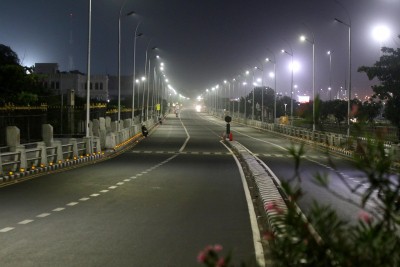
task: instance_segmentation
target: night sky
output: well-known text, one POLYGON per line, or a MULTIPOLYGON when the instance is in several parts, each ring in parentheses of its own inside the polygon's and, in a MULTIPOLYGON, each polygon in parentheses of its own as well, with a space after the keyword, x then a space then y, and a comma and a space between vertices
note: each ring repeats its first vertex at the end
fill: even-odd
MULTIPOLYGON (((316 90, 326 99, 329 82, 329 56, 325 53, 332 49, 332 93, 345 84, 347 77, 348 51, 348 27, 334 21, 335 17, 349 24, 348 12, 351 20, 352 42, 352 89, 362 98, 368 93, 373 82, 369 82, 365 74, 356 72, 360 65, 372 65, 379 57, 381 43, 372 38, 372 28, 377 25, 387 25, 392 35, 382 44, 391 47, 399 47, 400 21, 400 0, 341 0, 342 6, 333 0, 248 0, 244 1, 208 0, 128 0, 123 9, 123 14, 134 10, 139 16, 122 18, 122 75, 131 75, 133 68, 133 35, 138 20, 143 21, 138 31, 145 35, 137 40, 137 74, 144 75, 144 56, 147 43, 151 39, 150 47, 157 46, 159 54, 166 66, 165 72, 173 87, 185 96, 194 97, 217 84, 222 84, 224 79, 232 79, 251 67, 264 65, 265 85, 273 87, 273 80, 267 76, 274 66, 264 61, 266 57, 276 57, 277 67, 277 92, 290 93, 291 73, 289 69, 290 56, 280 53, 281 49, 290 50, 292 46, 295 61, 299 61, 300 69, 294 75, 294 82, 302 93, 311 93, 312 83, 312 47, 310 43, 299 41, 299 35, 304 34, 311 39, 314 34, 316 62, 316 90)), ((86 73, 87 64, 88 0, 0 0, 0 43, 10 46, 18 55, 23 66, 31 66, 35 63, 58 63, 61 71, 77 70, 86 73)), ((92 74, 105 74, 116 75, 118 70, 118 16, 122 0, 92 0, 92 74)), ((254 77, 261 77, 261 71, 255 71, 254 77)))

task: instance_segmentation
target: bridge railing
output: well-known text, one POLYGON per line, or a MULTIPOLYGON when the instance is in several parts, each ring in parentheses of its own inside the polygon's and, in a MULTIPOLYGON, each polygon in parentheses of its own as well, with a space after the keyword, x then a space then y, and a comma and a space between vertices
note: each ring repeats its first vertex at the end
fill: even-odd
MULTIPOLYGON (((115 151, 132 139, 140 137, 141 128, 140 124, 130 120, 121 121, 119 127, 117 122, 111 122, 108 118, 104 119, 100 118, 97 122, 90 122, 90 130, 91 136, 80 138, 68 138, 53 140, 53 127, 48 124, 42 125, 42 129, 43 141, 26 144, 21 144, 19 139, 20 133, 18 128, 14 126, 8 126, 6 130, 6 136, 8 147, 0 147, 0 182, 4 181, 4 177, 12 176, 16 173, 22 174, 42 168, 47 168, 49 169, 61 167, 82 160, 90 160, 104 155, 105 151, 110 150, 115 151)), ((144 122, 149 130, 156 124, 154 118, 144 122)))
MULTIPOLYGON (((351 156, 359 152, 361 147, 365 148, 368 141, 366 137, 348 136, 343 134, 328 132, 316 131, 294 126, 282 124, 262 122, 258 120, 253 120, 240 117, 233 117, 233 121, 239 123, 247 125, 290 136, 293 138, 297 138, 303 141, 311 142, 311 143, 322 146, 348 156, 351 156)), ((395 157, 396 162, 400 162, 400 147, 392 142, 390 141, 384 141, 385 152, 392 151, 395 157)), ((223 119, 227 114, 221 110, 220 112, 213 112, 212 115, 219 117, 223 119)))

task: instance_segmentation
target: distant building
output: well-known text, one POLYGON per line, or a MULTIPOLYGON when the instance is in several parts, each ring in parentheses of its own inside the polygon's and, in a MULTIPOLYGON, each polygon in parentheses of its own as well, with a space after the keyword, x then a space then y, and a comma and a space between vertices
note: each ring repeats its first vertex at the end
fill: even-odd
MULTIPOLYGON (((125 100, 126 99, 131 99, 132 93, 132 83, 133 79, 132 76, 126 76, 124 75, 120 77, 121 84, 120 87, 120 93, 121 101, 125 100)), ((109 78, 109 93, 110 99, 117 100, 118 98, 118 76, 114 76, 110 75, 109 78)))
MULTIPOLYGON (((66 94, 71 90, 73 90, 76 96, 82 97, 86 97, 87 81, 87 76, 79 71, 61 72, 58 69, 58 63, 35 63, 35 73, 44 75, 44 87, 52 90, 56 94, 66 94)), ((109 100, 109 90, 108 84, 109 80, 108 75, 91 75, 90 80, 90 99, 100 101, 105 101, 109 100)))

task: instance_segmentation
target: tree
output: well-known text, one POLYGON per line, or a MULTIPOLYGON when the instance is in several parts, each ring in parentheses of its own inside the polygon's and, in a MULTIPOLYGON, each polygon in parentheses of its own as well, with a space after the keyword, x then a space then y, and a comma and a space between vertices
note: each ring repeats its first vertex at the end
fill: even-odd
POLYGON ((400 48, 395 49, 393 48, 384 47, 380 50, 384 53, 380 58, 372 67, 363 66, 358 69, 359 72, 365 72, 370 80, 377 78, 382 84, 372 86, 374 93, 373 97, 382 100, 386 102, 385 106, 386 108, 384 112, 385 117, 398 128, 399 138, 400 136, 400 62, 400 48))
POLYGON ((49 92, 43 88, 39 75, 31 73, 33 68, 21 66, 17 55, 10 47, 0 44, 0 104, 5 104, 10 102, 16 104, 24 105, 33 104, 39 102, 41 97, 48 96, 49 92))
POLYGON ((0 66, 9 65, 19 65, 19 59, 16 53, 8 46, 1 44, 0 45, 0 66))
POLYGON ((375 118, 379 115, 382 108, 382 102, 380 101, 374 101, 371 99, 372 100, 364 101, 361 106, 360 104, 359 111, 359 115, 358 117, 360 121, 364 121, 369 123, 373 123, 375 118))
MULTIPOLYGON (((322 187, 334 196, 360 208, 359 221, 351 223, 339 217, 332 207, 319 205, 318 200, 314 200, 314 204, 306 214, 306 221, 298 209, 296 203, 305 194, 301 187, 304 178, 296 165, 295 176, 291 182, 286 181, 282 182, 282 187, 287 195, 287 212, 282 210, 273 202, 265 204, 265 210, 278 214, 270 220, 276 225, 280 225, 275 231, 266 233, 265 238, 269 241, 275 266, 319 266, 323 267, 332 266, 386 266, 390 267, 400 266, 400 238, 398 234, 398 228, 400 224, 400 191, 398 167, 392 166, 394 154, 390 152, 386 154, 383 140, 368 140, 363 148, 364 152, 362 157, 355 156, 353 167, 363 173, 362 184, 367 188, 362 190, 360 185, 353 185, 347 182, 345 177, 339 176, 338 178, 348 190, 358 197, 353 199, 343 195, 342 191, 336 191, 331 187, 328 174, 319 173, 315 176, 313 182, 322 187), (392 167, 396 168, 393 173, 392 167)), ((297 162, 306 153, 302 145, 299 149, 295 148, 288 149, 297 162)), ((339 181, 335 178, 335 183, 339 181)))

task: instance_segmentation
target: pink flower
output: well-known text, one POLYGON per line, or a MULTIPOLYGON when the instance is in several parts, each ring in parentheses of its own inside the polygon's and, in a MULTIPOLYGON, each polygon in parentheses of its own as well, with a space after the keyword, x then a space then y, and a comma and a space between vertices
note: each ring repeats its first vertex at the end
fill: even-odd
POLYGON ((270 202, 266 204, 265 205, 264 207, 266 211, 271 211, 276 209, 276 203, 274 202, 270 202))
POLYGON ((203 251, 202 251, 198 254, 197 259, 197 261, 200 263, 204 263, 207 257, 207 252, 203 251))
POLYGON ((366 223, 369 224, 371 223, 373 218, 372 217, 370 214, 364 211, 360 211, 358 215, 359 220, 361 220, 366 223))
POLYGON ((264 237, 263 235, 264 240, 269 241, 274 239, 274 233, 269 231, 267 231, 264 235, 264 237))
POLYGON ((225 267, 226 266, 225 261, 225 259, 223 258, 221 258, 217 261, 216 266, 217 267, 225 267))
POLYGON ((219 252, 223 250, 223 247, 221 245, 217 244, 216 245, 215 244, 213 248, 215 252, 219 252))
POLYGON ((283 210, 279 207, 275 201, 273 201, 268 203, 267 203, 264 207, 266 211, 277 212, 278 214, 282 214, 283 212, 283 210))

